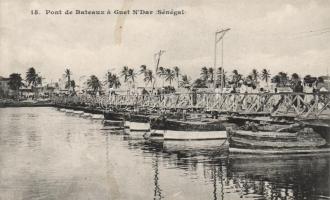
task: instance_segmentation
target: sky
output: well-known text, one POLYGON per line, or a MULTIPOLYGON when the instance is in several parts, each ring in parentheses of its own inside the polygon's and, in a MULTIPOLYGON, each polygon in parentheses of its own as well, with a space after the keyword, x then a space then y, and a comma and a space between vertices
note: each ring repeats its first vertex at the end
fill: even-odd
MULTIPOLYGON (((71 1, 59 0, 0 0, 0 76, 7 76, 15 71, 25 77, 25 73, 29 67, 35 67, 40 74, 49 81, 56 81, 63 75, 65 68, 70 68, 74 79, 96 75, 102 79, 107 71, 118 73, 123 66, 138 69, 140 65, 146 65, 151 69, 155 69, 154 54, 160 50, 167 51, 161 56, 160 66, 167 67, 179 66, 182 72, 193 79, 200 75, 200 68, 204 66, 213 67, 214 63, 214 32, 223 28, 230 28, 224 38, 223 64, 226 71, 230 72, 234 69, 245 75, 249 74, 253 68, 260 70, 264 68, 269 69, 272 75, 282 71, 289 73, 297 72, 302 75, 311 74, 317 76, 326 74, 330 64, 330 1, 325 0, 184 0, 96 0, 92 2, 88 0, 75 0, 71 1), (186 14, 177 16, 153 15, 46 15, 44 10, 68 10, 117 10, 137 9, 152 10, 165 9, 184 10, 186 14), (41 15, 31 15, 31 10, 40 10, 41 15)), ((217 58, 220 67, 221 47, 219 42, 217 58)))

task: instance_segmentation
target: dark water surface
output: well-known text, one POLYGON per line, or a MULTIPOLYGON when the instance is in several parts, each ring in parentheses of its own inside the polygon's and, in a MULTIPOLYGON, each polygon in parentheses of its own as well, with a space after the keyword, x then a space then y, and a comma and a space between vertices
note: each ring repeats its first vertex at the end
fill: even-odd
POLYGON ((226 153, 226 148, 220 147, 221 141, 215 142, 169 142, 157 144, 146 143, 142 138, 111 132, 104 127, 101 121, 94 121, 58 111, 54 108, 0 108, 0 200, 23 199, 149 199, 226 199, 230 200, 241 199, 329 199, 330 177, 330 155, 271 157, 232 156, 226 153))

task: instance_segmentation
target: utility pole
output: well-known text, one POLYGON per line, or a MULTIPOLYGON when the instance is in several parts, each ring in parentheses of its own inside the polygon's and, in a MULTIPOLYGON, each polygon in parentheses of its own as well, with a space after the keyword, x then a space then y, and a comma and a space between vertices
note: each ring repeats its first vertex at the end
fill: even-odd
MULTIPOLYGON (((224 72, 223 61, 224 53, 223 42, 223 38, 226 32, 227 32, 231 29, 230 28, 226 28, 219 31, 216 31, 215 34, 214 52, 214 72, 216 72, 217 64, 217 46, 218 42, 222 41, 221 48, 221 64, 220 81, 221 89, 223 89, 224 85, 224 72)), ((216 81, 214 81, 214 88, 215 90, 216 82, 216 81)))
POLYGON ((156 80, 156 73, 157 73, 160 61, 160 59, 163 53, 164 55, 165 51, 166 50, 160 50, 160 51, 154 54, 154 58, 156 63, 155 70, 155 77, 152 88, 152 92, 154 89, 155 84, 156 80))

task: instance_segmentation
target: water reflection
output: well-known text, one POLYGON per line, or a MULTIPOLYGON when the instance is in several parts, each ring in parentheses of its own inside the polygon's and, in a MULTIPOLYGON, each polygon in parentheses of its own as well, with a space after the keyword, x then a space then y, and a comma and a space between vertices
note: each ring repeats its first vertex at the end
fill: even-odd
POLYGON ((242 189, 243 195, 256 194, 261 195, 267 198, 281 198, 290 197, 296 199, 312 199, 329 196, 329 157, 326 155, 313 155, 309 156, 292 156, 270 157, 234 157, 230 159, 229 168, 230 173, 228 177, 234 181, 234 183, 242 189))
MULTIPOLYGON (((147 152, 152 151, 156 152, 158 162, 158 156, 161 155, 167 169, 179 169, 190 172, 185 174, 190 175, 199 171, 198 167, 203 166, 203 178, 212 183, 213 189, 213 199, 239 199, 243 198, 254 199, 312 199, 329 198, 329 180, 330 158, 328 154, 314 155, 298 155, 276 156, 229 155, 225 148, 222 148, 214 144, 206 145, 202 143, 192 143, 188 144, 184 142, 162 142, 154 143, 130 141, 129 145, 135 148, 139 146, 147 152)), ((159 187, 155 181, 155 188, 159 187)))
POLYGON ((159 180, 159 165, 158 167, 159 163, 158 164, 159 160, 159 156, 160 155, 156 154, 153 165, 154 175, 154 198, 152 199, 157 200, 158 200, 163 198, 161 193, 162 191, 160 187, 159 180))
POLYGON ((137 135, 126 135, 122 132, 114 132, 99 121, 80 117, 76 115, 62 113, 50 108, 14 108, 12 109, 0 109, 0 176, 0 199, 129 199, 280 199, 316 199, 329 198, 329 167, 330 155, 324 155, 272 157, 244 155, 240 156, 228 155, 227 146, 222 141, 178 142, 174 141, 161 143, 153 143, 147 142, 137 135))

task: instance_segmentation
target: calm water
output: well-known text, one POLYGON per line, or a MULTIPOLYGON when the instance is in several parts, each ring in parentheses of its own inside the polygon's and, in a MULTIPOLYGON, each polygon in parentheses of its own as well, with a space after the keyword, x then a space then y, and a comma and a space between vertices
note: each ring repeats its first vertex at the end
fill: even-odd
POLYGON ((263 157, 235 156, 227 155, 226 149, 220 146, 221 142, 198 142, 194 143, 180 142, 169 142, 162 144, 152 144, 145 142, 142 138, 110 132, 100 121, 94 121, 58 111, 54 108, 1 108, 0 113, 0 200, 23 199, 130 199, 237 199, 329 199, 330 177, 330 156, 326 155, 318 156, 263 157))

